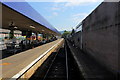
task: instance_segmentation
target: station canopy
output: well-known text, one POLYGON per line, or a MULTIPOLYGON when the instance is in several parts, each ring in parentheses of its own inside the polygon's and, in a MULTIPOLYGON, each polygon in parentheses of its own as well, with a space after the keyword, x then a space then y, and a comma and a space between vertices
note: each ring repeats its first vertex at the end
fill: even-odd
POLYGON ((56 29, 43 18, 39 13, 35 10, 26 2, 2 2, 2 28, 7 29, 9 29, 9 25, 12 24, 14 25, 16 29, 23 31, 25 30, 42 33, 57 35, 61 35, 60 34, 57 30, 58 29, 56 29))

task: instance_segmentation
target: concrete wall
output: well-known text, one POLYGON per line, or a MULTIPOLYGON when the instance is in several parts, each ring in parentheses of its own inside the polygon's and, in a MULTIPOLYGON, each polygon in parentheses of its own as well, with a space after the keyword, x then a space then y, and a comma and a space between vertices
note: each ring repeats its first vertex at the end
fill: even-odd
POLYGON ((75 46, 76 46, 81 49, 81 43, 82 45, 81 38, 81 32, 78 32, 74 34, 72 38, 74 41, 75 46))
POLYGON ((83 34, 82 32, 83 36, 83 50, 87 52, 99 61, 99 62, 110 70, 114 72, 120 71, 120 67, 119 70, 118 69, 118 25, 120 28, 120 12, 117 11, 120 9, 119 3, 120 5, 120 3, 108 2, 110 3, 103 3, 88 16, 83 22, 83 34))

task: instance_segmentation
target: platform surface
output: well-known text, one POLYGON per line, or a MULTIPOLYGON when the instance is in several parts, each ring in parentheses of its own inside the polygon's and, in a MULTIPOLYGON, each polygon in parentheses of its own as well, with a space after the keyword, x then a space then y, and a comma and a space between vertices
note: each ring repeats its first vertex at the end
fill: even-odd
POLYGON ((58 44, 64 39, 58 39, 58 40, 45 44, 41 46, 37 47, 36 48, 25 51, 18 54, 16 54, 12 56, 5 58, 1 60, 0 61, 1 62, 3 63, 0 63, 0 66, 2 70, 2 78, 11 78, 22 70, 37 58, 39 57, 44 53, 57 44, 58 44))

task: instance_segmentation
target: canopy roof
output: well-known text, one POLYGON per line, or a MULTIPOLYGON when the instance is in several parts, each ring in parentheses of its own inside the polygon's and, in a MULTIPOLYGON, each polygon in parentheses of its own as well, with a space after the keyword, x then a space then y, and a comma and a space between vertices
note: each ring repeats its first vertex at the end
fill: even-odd
MULTIPOLYGON (((42 17, 39 13, 35 10, 26 2, 2 2, 3 4, 2 11, 3 27, 8 25, 3 25, 7 23, 4 22, 9 22, 10 24, 10 21, 14 21, 16 23, 14 24, 18 24, 15 26, 21 26, 21 27, 23 26, 29 29, 30 24, 31 25, 35 27, 37 29, 33 31, 37 31, 36 30, 39 32, 44 31, 48 31, 45 33, 49 33, 47 32, 51 33, 58 34, 56 35, 60 34, 57 30, 42 17)), ((22 29, 24 29, 23 27, 22 29)))

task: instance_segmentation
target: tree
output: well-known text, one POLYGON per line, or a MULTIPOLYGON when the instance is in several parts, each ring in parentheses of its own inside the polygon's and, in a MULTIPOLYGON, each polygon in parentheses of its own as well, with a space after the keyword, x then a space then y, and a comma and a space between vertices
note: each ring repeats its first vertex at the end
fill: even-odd
POLYGON ((66 29, 62 35, 63 38, 67 38, 65 37, 72 32, 69 31, 66 31, 66 29))

